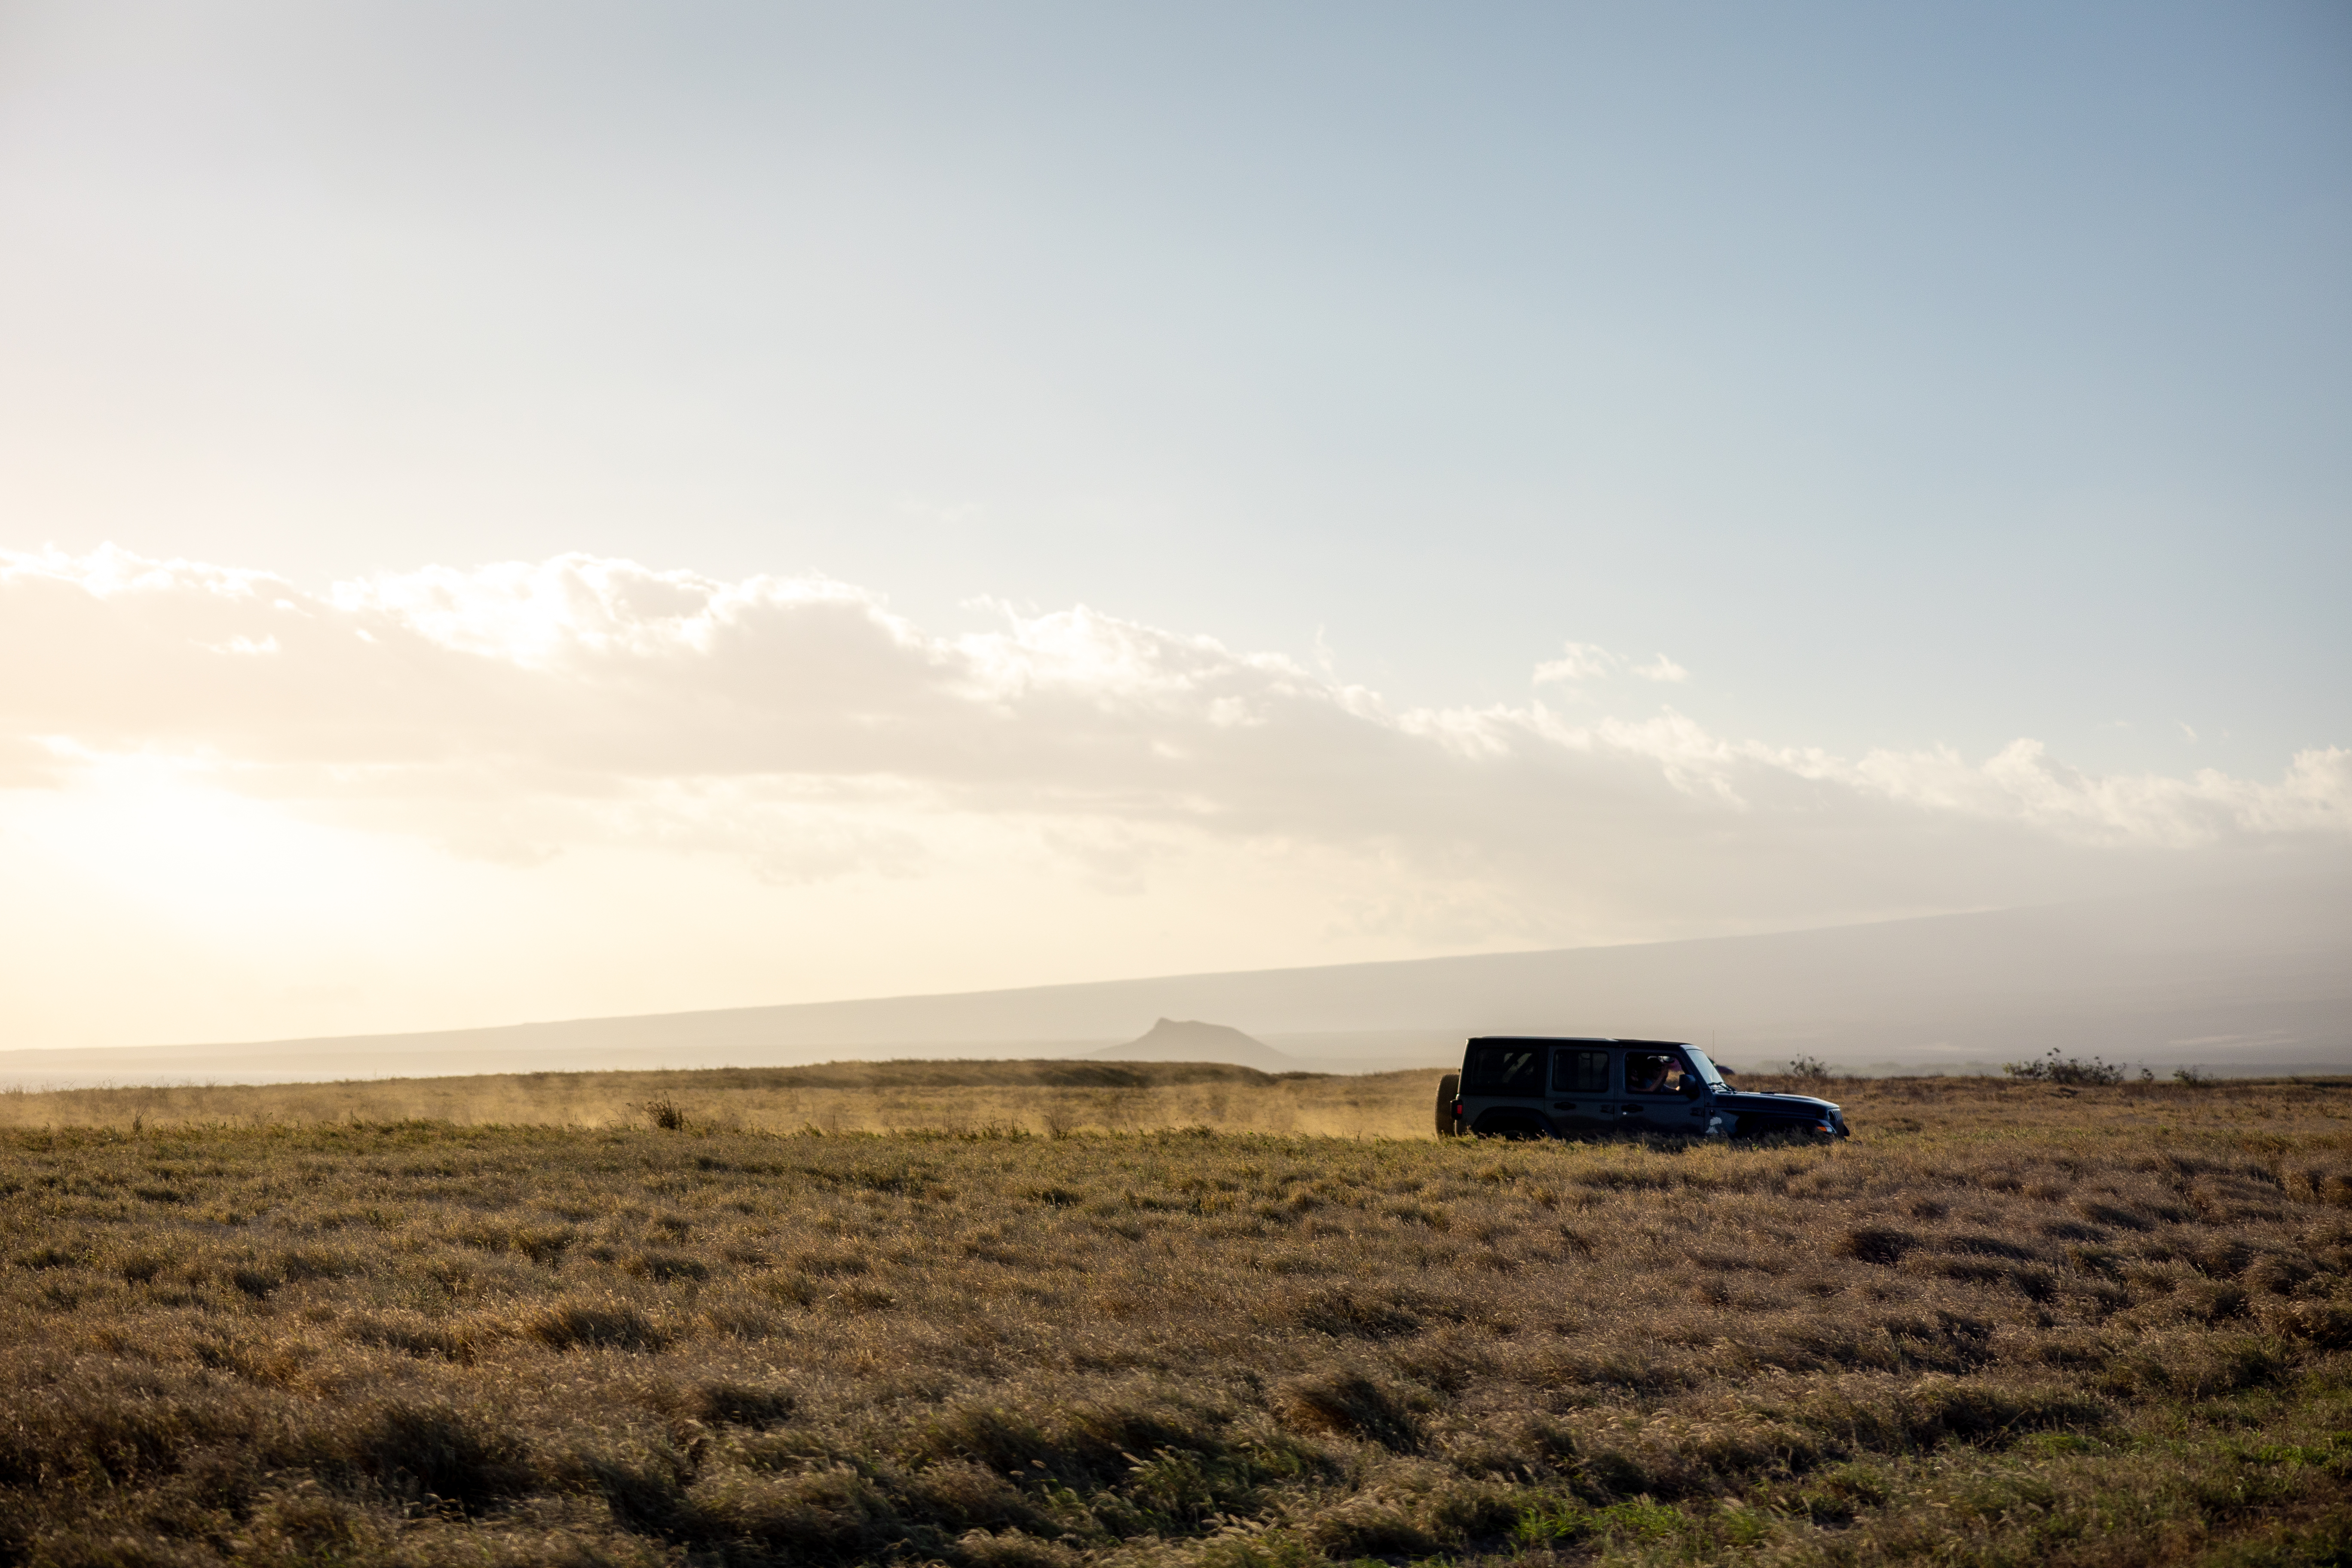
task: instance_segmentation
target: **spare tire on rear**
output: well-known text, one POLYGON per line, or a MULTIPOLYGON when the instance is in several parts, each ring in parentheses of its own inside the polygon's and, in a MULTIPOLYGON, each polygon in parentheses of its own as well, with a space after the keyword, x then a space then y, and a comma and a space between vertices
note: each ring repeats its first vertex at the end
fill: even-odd
POLYGON ((1457 1100, 1461 1079, 1459 1073, 1449 1073, 1441 1078, 1435 1105, 1435 1131, 1442 1138, 1457 1135, 1454 1106, 1457 1100))

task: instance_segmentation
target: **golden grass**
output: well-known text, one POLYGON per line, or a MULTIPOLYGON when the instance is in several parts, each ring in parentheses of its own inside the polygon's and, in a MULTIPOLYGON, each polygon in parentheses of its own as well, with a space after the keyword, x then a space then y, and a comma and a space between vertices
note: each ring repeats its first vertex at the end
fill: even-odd
MULTIPOLYGON (((1434 1076, 1263 1082, 1147 1072, 1130 1088, 1046 1083, 1043 1065, 940 1064, 849 1085, 772 1079, 731 1101, 718 1076, 614 1082, 604 1126, 356 1121, 327 1093, 172 1125, 53 1125, 0 1135, 0 1561, 37 1563, 950 1563, 961 1568, 1309 1568, 1353 1561, 2137 1563, 2345 1562, 2352 1546, 2352 1084, 2049 1089, 1961 1079, 1836 1084, 1859 1133, 1843 1145, 1748 1148, 1441 1142, 1423 1129, 1434 1076), (844 1135, 763 1129, 792 1095, 840 1094, 939 1113, 934 1130, 844 1135), (1362 1136, 1153 1130, 1222 1084, 1229 1116, 1367 1117, 1362 1136), (964 1106, 983 1090, 1002 1111, 1095 1104, 1044 1137, 964 1106), (621 1112, 666 1097, 688 1110, 678 1131, 621 1112)), ((580 1121, 581 1088, 510 1079, 551 1120, 580 1121)))
POLYGON ((1220 1065, 1044 1060, 999 1062, 847 1062, 800 1068, 528 1074, 251 1086, 198 1085, 0 1091, 0 1127, 88 1126, 129 1129, 215 1123, 266 1125, 429 1120, 462 1125, 646 1125, 648 1104, 670 1103, 694 1124, 767 1131, 1026 1131, 1048 1135, 1074 1131, 1137 1131, 1206 1125, 1224 1131, 1365 1137, 1407 1137, 1428 1130, 1438 1070, 1344 1078, 1309 1074, 1266 1075, 1250 1068, 1220 1065))

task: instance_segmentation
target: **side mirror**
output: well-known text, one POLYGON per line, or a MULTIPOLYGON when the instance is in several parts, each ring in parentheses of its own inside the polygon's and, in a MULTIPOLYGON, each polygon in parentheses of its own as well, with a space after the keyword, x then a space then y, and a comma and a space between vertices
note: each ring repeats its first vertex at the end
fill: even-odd
POLYGON ((1700 1097, 1702 1090, 1701 1081, 1694 1076, 1686 1074, 1680 1079, 1679 1091, 1685 1099, 1696 1100, 1700 1097))

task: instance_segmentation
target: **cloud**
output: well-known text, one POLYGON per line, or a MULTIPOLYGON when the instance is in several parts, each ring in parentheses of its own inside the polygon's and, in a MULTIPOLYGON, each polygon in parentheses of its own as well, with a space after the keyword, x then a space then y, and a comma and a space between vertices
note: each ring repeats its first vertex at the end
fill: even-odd
POLYGON ((1565 644, 1563 658, 1536 665, 1532 678, 1534 684, 1575 683, 1604 678, 1622 663, 1619 657, 1598 646, 1570 641, 1565 644))
MULTIPOLYGON (((858 875, 918 879, 1009 823, 1104 887, 1139 890, 1201 844, 1240 846, 1262 858, 1385 868, 1396 898, 1538 941, 1575 919, 1636 934, 2000 902, 2095 889, 2120 865, 2352 840, 2352 751, 2306 751, 2278 781, 2082 773, 2025 739, 1977 762, 1943 749, 1850 757, 1712 734, 1679 713, 1573 719, 1545 703, 1400 710, 1328 671, 1076 607, 1040 615, 998 606, 995 629, 960 637, 927 633, 867 590, 819 577, 722 579, 590 557, 384 574, 313 593, 274 574, 104 551, 89 556, 0 554, 0 785, 69 783, 79 757, 155 756, 250 797, 520 868, 584 845, 719 858, 785 886, 858 875)), ((1536 681, 1576 685, 1625 666, 1605 649, 1572 642, 1536 681)), ((1631 672, 1671 682, 1685 673, 1664 656, 1631 672)))
POLYGON ((1652 681, 1677 683, 1688 680, 1689 671, 1661 652, 1650 665, 1632 665, 1625 658, 1599 646, 1570 641, 1565 644, 1562 658, 1537 664, 1531 675, 1534 685, 1560 684, 1576 685, 1606 678, 1622 669, 1652 681))

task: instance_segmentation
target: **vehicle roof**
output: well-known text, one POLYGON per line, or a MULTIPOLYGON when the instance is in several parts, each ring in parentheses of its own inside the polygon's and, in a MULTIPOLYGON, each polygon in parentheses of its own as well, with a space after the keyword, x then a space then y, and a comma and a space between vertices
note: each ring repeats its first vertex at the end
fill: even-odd
POLYGON ((1628 1047, 1675 1047, 1692 1048, 1687 1042, 1600 1037, 1541 1037, 1509 1035, 1498 1036, 1470 1037, 1466 1043, 1470 1045, 1495 1044, 1561 1045, 1570 1044, 1628 1047))

